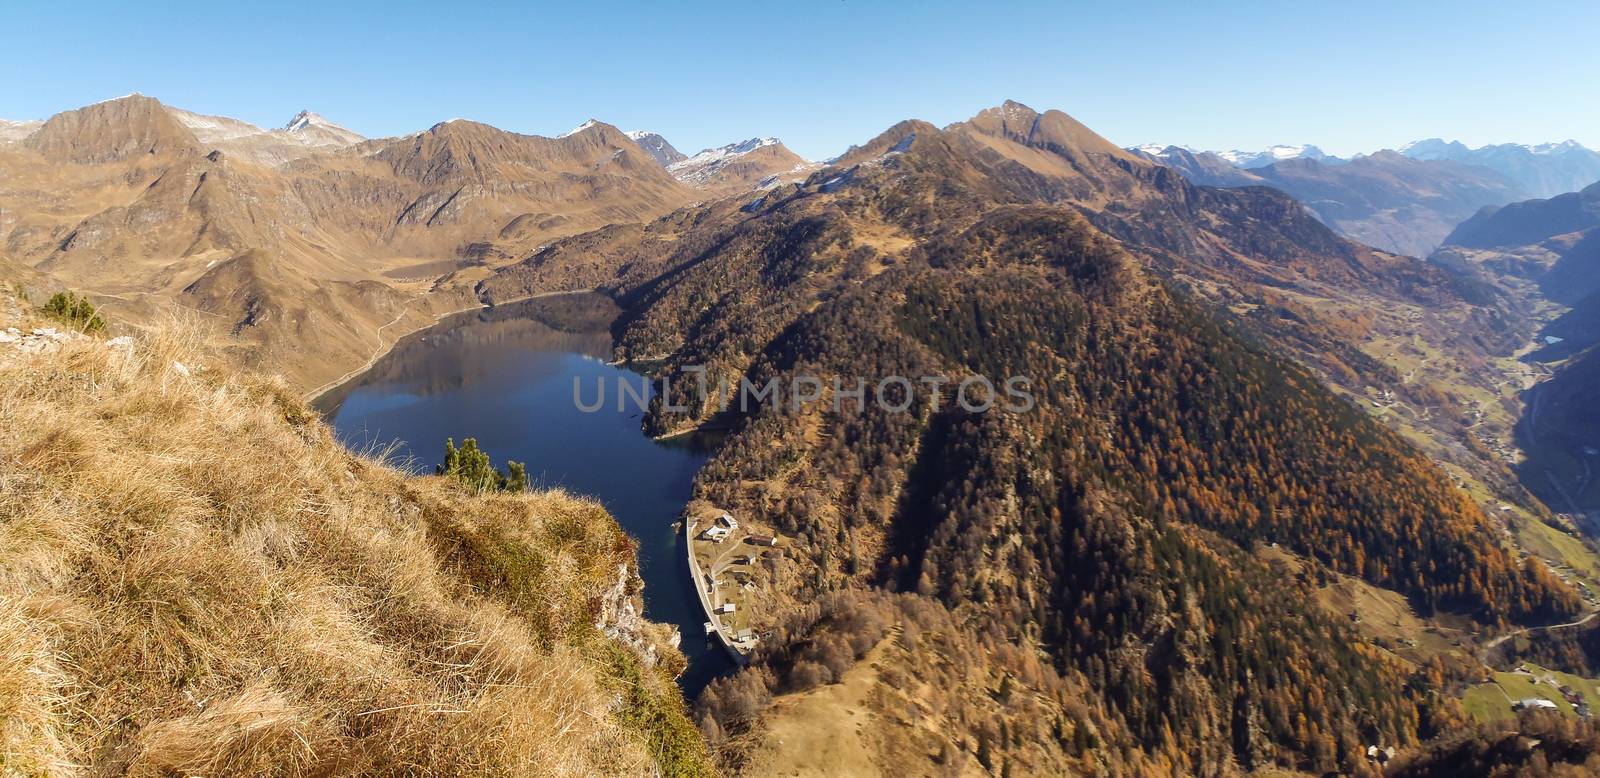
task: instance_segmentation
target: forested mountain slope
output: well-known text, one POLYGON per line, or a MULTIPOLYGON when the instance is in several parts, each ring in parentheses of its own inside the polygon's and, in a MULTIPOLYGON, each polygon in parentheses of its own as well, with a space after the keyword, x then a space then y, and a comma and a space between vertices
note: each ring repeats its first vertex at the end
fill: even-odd
POLYGON ((514 298, 572 276, 614 292, 629 311, 616 326, 622 355, 660 360, 687 417, 658 406, 646 426, 660 433, 708 422, 729 428, 729 439, 697 478, 696 496, 795 539, 791 550, 759 572, 772 634, 756 667, 716 688, 702 708, 731 765, 738 765, 766 725, 764 695, 807 689, 818 677, 816 650, 833 652, 824 677, 835 677, 884 639, 930 674, 950 651, 859 628, 850 598, 797 625, 787 619, 827 591, 890 591, 935 605, 990 646, 971 671, 995 683, 1010 677, 1059 708, 1075 689, 1091 690, 1084 708, 1044 731, 1016 725, 1002 710, 998 733, 965 717, 986 706, 969 675, 933 726, 989 765, 1194 775, 1279 764, 1307 769, 1360 769, 1365 743, 1416 741, 1459 716, 1434 673, 1360 640, 1346 623, 1311 605, 1318 580, 1287 575, 1259 552, 1272 544, 1315 564, 1403 592, 1421 613, 1461 613, 1489 626, 1567 618, 1579 601, 1536 560, 1519 561, 1502 547, 1482 512, 1407 443, 1328 391, 1314 376, 1251 340, 1274 334, 1228 317, 1170 279, 1357 291, 1408 300, 1456 300, 1451 278, 1436 268, 1340 241, 1279 192, 1195 188, 1172 171, 1134 159, 1066 117, 1009 104, 947 129, 905 122, 800 185, 561 242, 479 285, 486 299, 514 298), (712 382, 817 376, 825 386, 867 378, 866 403, 722 412, 694 391, 685 366, 706 366, 712 382), (881 376, 1030 376, 1037 406, 1025 413, 970 413, 923 390, 882 389, 896 413, 877 405, 881 376), (1050 673, 1024 672, 1016 656, 1046 655, 1050 673))

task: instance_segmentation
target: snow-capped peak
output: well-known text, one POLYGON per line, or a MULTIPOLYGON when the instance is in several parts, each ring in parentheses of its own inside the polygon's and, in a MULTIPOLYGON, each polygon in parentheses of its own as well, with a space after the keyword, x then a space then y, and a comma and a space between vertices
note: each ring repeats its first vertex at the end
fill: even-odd
POLYGON ((98 105, 105 104, 136 97, 145 97, 139 92, 135 91, 127 94, 94 102, 89 105, 98 105))
POLYGON ((1536 145, 1531 147, 1530 151, 1535 154, 1548 154, 1565 152, 1585 148, 1575 140, 1570 139, 1565 141, 1557 143, 1545 143, 1536 145))
POLYGON ((1341 161, 1327 155, 1315 145, 1305 144, 1275 144, 1262 151, 1248 151, 1240 150, 1218 151, 1213 153, 1237 167, 1246 168, 1261 167, 1285 160, 1302 158, 1333 163, 1341 161))
POLYGON ((627 137, 638 145, 662 166, 667 167, 674 163, 685 159, 685 155, 680 152, 658 133, 646 130, 633 130, 625 133, 627 137))
POLYGON ((1267 152, 1276 159, 1290 159, 1308 155, 1308 151, 1315 152, 1320 156, 1320 151, 1313 146, 1307 145, 1274 145, 1268 148, 1267 152))
POLYGON ((1551 142, 1536 144, 1503 143, 1472 148, 1458 141, 1447 141, 1437 138, 1431 138, 1407 143, 1396 149, 1402 154, 1412 157, 1426 159, 1446 158, 1457 159, 1483 155, 1497 152, 1519 151, 1537 155, 1559 154, 1586 149, 1583 145, 1571 139, 1560 142, 1551 142))
POLYGON ((679 180, 694 184, 705 183, 713 178, 727 165, 736 160, 760 149, 777 145, 781 142, 775 137, 754 138, 720 147, 706 149, 692 156, 669 164, 666 169, 679 180))
POLYGON ((1196 149, 1186 145, 1148 143, 1133 147, 1133 150, 1154 157, 1160 157, 1167 156, 1172 150, 1179 150, 1193 154, 1204 153, 1196 149))
POLYGON ((780 142, 777 138, 766 137, 762 138, 754 138, 720 147, 706 149, 688 158, 675 163, 669 167, 670 171, 707 165, 731 157, 744 155, 763 147, 776 145, 780 142))
POLYGON ((326 125, 330 123, 319 115, 308 110, 302 110, 291 119, 284 127, 285 131, 293 133, 302 131, 314 125, 326 125))
POLYGON ((301 110, 280 130, 276 132, 289 137, 299 143, 312 146, 341 145, 349 145, 365 140, 361 135, 308 110, 301 110))

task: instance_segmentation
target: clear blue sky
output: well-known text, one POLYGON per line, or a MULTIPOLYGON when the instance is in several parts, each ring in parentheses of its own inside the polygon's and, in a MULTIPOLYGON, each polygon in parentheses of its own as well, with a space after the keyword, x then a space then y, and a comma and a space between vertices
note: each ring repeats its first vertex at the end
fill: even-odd
POLYGON ((458 116, 522 132, 556 135, 593 116, 627 129, 653 128, 686 152, 756 135, 777 135, 808 158, 827 158, 909 116, 947 124, 1008 98, 1066 111, 1121 145, 1171 141, 1206 148, 1250 148, 1309 141, 1342 155, 1436 135, 1477 144, 1575 139, 1600 148, 1600 2, 986 3, 840 1, 724 4, 581 2, 539 7, 522 3, 301 3, 290 0, 250 6, 228 2, 71 3, 0 0, 0 118, 34 118, 137 90, 194 111, 227 115, 274 127, 306 107, 370 136, 406 133, 458 116))

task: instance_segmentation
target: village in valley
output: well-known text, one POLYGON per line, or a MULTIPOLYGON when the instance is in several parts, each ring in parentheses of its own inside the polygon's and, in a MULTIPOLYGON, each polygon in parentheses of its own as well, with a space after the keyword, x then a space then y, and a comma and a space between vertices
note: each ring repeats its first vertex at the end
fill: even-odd
POLYGON ((767 577, 760 572, 783 553, 778 536, 770 531, 743 523, 728 511, 702 503, 690 503, 685 514, 685 531, 688 567, 706 618, 704 630, 728 651, 739 664, 745 663, 761 637, 756 616, 767 577))

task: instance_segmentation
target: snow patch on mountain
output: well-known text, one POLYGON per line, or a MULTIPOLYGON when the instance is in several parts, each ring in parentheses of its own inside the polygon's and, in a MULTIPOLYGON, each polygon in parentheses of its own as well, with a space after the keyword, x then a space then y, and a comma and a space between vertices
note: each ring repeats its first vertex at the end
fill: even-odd
POLYGON ((352 131, 328 120, 316 113, 306 110, 302 110, 291 119, 284 127, 284 131, 291 133, 300 133, 316 129, 346 133, 356 135, 352 131))
POLYGON ((188 128, 200 142, 226 152, 266 164, 276 164, 317 151, 348 146, 366 140, 363 136, 334 123, 310 111, 303 110, 281 128, 269 130, 248 122, 228 117, 200 114, 166 105, 166 110, 181 124, 188 128))
POLYGON ((566 138, 578 134, 594 127, 600 124, 596 119, 590 119, 577 127, 556 137, 561 138, 566 138))
POLYGON ((706 149, 694 155, 669 166, 669 171, 677 172, 702 169, 708 166, 724 164, 730 159, 748 154, 760 148, 779 144, 779 140, 771 137, 755 138, 737 143, 715 148, 706 149))
MULTIPOLYGON (((750 138, 741 142, 704 150, 692 156, 667 165, 668 172, 681 181, 696 186, 704 186, 715 182, 722 170, 759 150, 780 145, 780 141, 775 137, 750 138)), ((791 174, 815 169, 816 164, 802 160, 790 173, 777 173, 779 182, 792 177, 791 174)), ((779 148, 780 158, 793 157, 792 152, 779 148)), ((760 183, 765 184, 772 179, 771 173, 760 183)), ((760 164, 771 164, 772 160, 766 158, 760 164)))
POLYGON ((1147 143, 1132 147, 1131 150, 1155 157, 1162 157, 1171 153, 1175 150, 1180 150, 1187 151, 1191 153, 1200 153, 1191 147, 1168 144, 1147 143))
POLYGON ((8 143, 18 141, 26 137, 43 125, 43 121, 37 120, 28 120, 16 121, 0 119, 0 143, 8 143))
POLYGON ((644 130, 634 130, 624 133, 632 140, 648 153, 664 168, 687 158, 673 146, 664 137, 657 133, 644 130))
POLYGON ((1323 162, 1335 163, 1344 161, 1327 154, 1317 147, 1309 144, 1278 144, 1261 151, 1232 150, 1211 152, 1235 166, 1246 169, 1264 166, 1291 159, 1310 159, 1323 162))
POLYGON ((201 142, 211 144, 248 137, 265 133, 263 129, 247 122, 226 117, 199 114, 169 106, 167 110, 181 124, 190 129, 201 142))

